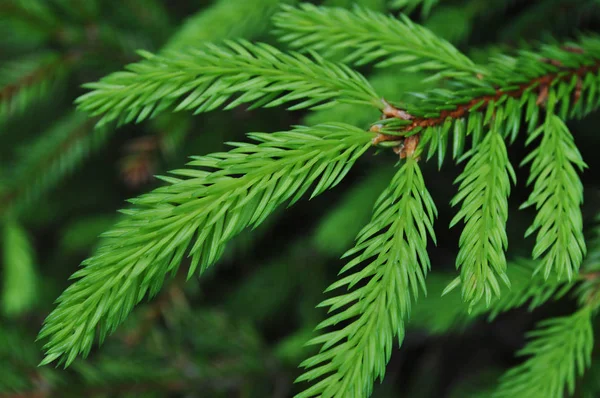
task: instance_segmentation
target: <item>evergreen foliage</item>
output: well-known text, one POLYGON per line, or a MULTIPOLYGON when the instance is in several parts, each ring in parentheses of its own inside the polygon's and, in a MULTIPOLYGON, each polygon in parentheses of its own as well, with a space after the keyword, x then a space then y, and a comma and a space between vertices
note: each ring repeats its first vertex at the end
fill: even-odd
POLYGON ((0 216, 2 272, 0 335, 0 395, 19 396, 242 396, 349 397, 389 396, 596 397, 599 356, 593 350, 600 296, 600 241, 595 124, 600 101, 600 37, 596 34, 600 13, 559 15, 575 3, 580 10, 597 10, 597 0, 536 0, 530 3, 472 0, 384 0, 298 2, 291 0, 212 1, 198 8, 155 0, 123 0, 118 8, 103 0, 8 0, 0 5, 0 32, 10 37, 0 43, 0 216), (474 355, 495 327, 507 336, 493 348, 517 351, 513 361, 487 359, 482 367, 474 355), (449 361, 441 353, 461 336, 471 345, 449 361), (125 196, 133 197, 116 218, 113 210, 125 196), (521 347, 517 336, 537 323, 521 347), (32 334, 45 316, 35 347, 32 334), (501 329, 505 319, 517 319, 507 328, 501 329), (75 272, 71 264, 86 257, 75 272), (494 385, 488 375, 502 374, 494 385), (70 285, 65 288, 66 273, 72 273, 70 285), (397 359, 398 346, 408 359, 397 359))
POLYGON ((312 49, 319 51, 325 50, 325 56, 331 56, 340 51, 351 51, 344 58, 344 62, 360 65, 377 61, 379 66, 402 65, 406 71, 448 71, 437 76, 444 77, 476 72, 477 68, 472 61, 447 42, 424 28, 411 22, 406 16, 399 20, 361 8, 350 11, 339 8, 328 8, 305 4, 296 7, 286 7, 274 17, 275 24, 281 30, 280 39, 295 48, 312 49))
POLYGON ((554 115, 550 102, 544 124, 530 135, 529 143, 543 133, 542 141, 523 163, 532 162, 529 183, 535 181, 535 185, 529 198, 523 207, 535 205, 538 211, 535 221, 526 234, 538 230, 536 245, 533 250, 533 257, 537 258, 545 253, 539 269, 543 269, 546 279, 553 268, 557 268, 558 279, 565 274, 570 281, 581 265, 586 248, 583 232, 583 223, 581 213, 579 208, 583 199, 583 187, 577 175, 576 167, 581 171, 586 167, 567 127, 561 119, 554 115))
POLYGON ((501 296, 499 278, 510 288, 510 282, 506 274, 506 262, 504 253, 508 246, 507 236, 505 231, 508 214, 508 198, 511 180, 515 182, 516 177, 508 158, 507 150, 502 137, 498 130, 498 126, 494 126, 477 148, 456 183, 460 183, 458 194, 451 201, 452 206, 462 202, 461 209, 452 221, 451 227, 462 220, 466 223, 459 242, 460 249, 457 258, 457 266, 461 271, 461 277, 448 287, 453 288, 455 283, 461 282, 463 299, 472 306, 484 297, 488 306, 493 295, 501 296))
POLYGON ((370 260, 364 267, 340 279, 329 287, 328 291, 346 287, 353 290, 324 301, 319 306, 329 307, 330 317, 318 325, 316 329, 324 329, 350 320, 349 324, 338 330, 326 332, 308 342, 323 345, 319 353, 303 362, 301 366, 309 368, 297 381, 315 380, 323 376, 327 376, 297 396, 299 397, 336 396, 366 396, 371 394, 373 382, 377 377, 382 379, 396 338, 401 342, 404 336, 404 322, 410 314, 411 294, 416 299, 420 288, 425 289, 425 280, 430 264, 426 249, 428 233, 434 240, 433 224, 436 208, 424 185, 423 177, 415 158, 411 157, 397 172, 388 189, 383 192, 375 205, 372 219, 359 234, 354 248, 346 253, 344 257, 355 256, 341 269, 340 274, 353 269, 365 261, 370 260), (367 278, 366 284, 360 284, 367 278))
POLYGON ((139 122, 168 108, 178 101, 174 110, 193 110, 195 114, 216 109, 237 93, 243 93, 224 108, 228 109, 250 102, 253 107, 274 107, 293 101, 304 100, 294 105, 289 109, 301 109, 326 104, 338 99, 356 103, 376 106, 381 103, 366 79, 344 65, 330 63, 319 57, 314 61, 298 54, 284 54, 272 46, 239 41, 228 41, 225 46, 206 45, 205 49, 181 53, 172 58, 143 54, 149 61, 129 66, 130 72, 118 72, 96 83, 86 84, 93 91, 78 98, 80 108, 94 116, 103 115, 99 125, 118 119, 121 123, 139 122))
POLYGON ((158 292, 166 275, 175 272, 186 253, 192 258, 187 277, 203 271, 219 259, 227 242, 247 226, 257 226, 279 205, 288 200, 294 203, 315 183, 311 196, 315 196, 336 185, 345 176, 356 159, 367 150, 373 137, 361 130, 348 125, 320 125, 313 127, 300 127, 290 132, 249 134, 259 144, 233 143, 236 148, 230 151, 196 158, 188 165, 199 167, 172 171, 173 176, 166 176, 161 178, 171 184, 131 201, 137 208, 122 210, 127 217, 102 236, 106 239, 99 248, 96 256, 86 261, 84 267, 72 276, 81 280, 74 284, 58 299, 59 307, 53 315, 49 316, 40 334, 40 338, 51 337, 45 347, 48 354, 43 364, 63 358, 68 366, 79 353, 88 355, 97 330, 101 341, 121 323, 134 306, 148 294, 152 296, 158 292), (123 279, 131 282, 122 285, 123 279))

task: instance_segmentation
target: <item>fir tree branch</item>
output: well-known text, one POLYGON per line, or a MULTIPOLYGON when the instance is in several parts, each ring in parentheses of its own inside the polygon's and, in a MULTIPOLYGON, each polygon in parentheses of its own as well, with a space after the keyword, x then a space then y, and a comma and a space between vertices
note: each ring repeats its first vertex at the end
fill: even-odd
POLYGON ((414 101, 407 103, 401 109, 403 122, 393 135, 404 135, 421 134, 421 146, 429 145, 428 159, 437 153, 441 166, 452 138, 454 159, 461 155, 467 136, 472 135, 473 147, 480 143, 485 125, 502 122, 502 133, 514 140, 520 130, 523 114, 528 124, 528 130, 533 131, 538 125, 540 107, 546 104, 550 88, 557 93, 555 112, 562 120, 582 117, 598 108, 600 97, 597 87, 599 81, 598 72, 600 68, 600 38, 595 36, 581 36, 578 42, 568 42, 561 45, 554 43, 542 45, 537 51, 520 50, 517 56, 497 55, 486 68, 487 74, 479 81, 457 82, 452 90, 437 89, 419 95, 414 101), (501 120, 496 113, 502 108, 501 120))
POLYGON ((341 278, 327 289, 329 291, 345 287, 351 291, 323 301, 320 306, 329 307, 330 317, 318 325, 317 329, 325 329, 340 324, 345 325, 311 340, 309 344, 322 345, 320 352, 302 363, 307 370, 297 381, 315 381, 313 385, 300 394, 296 398, 321 397, 365 397, 370 395, 374 379, 383 378, 386 365, 390 357, 394 338, 402 342, 404 335, 404 323, 410 313, 411 295, 417 298, 420 285, 425 291, 425 277, 430 266, 426 248, 428 234, 435 240, 432 226, 436 211, 435 206, 425 187, 417 161, 410 156, 393 179, 391 184, 378 199, 371 222, 359 233, 356 246, 344 256, 354 256, 340 272, 345 273, 366 261, 364 268, 341 278))
POLYGON ((405 15, 398 19, 364 9, 356 8, 352 12, 341 8, 324 8, 305 3, 295 7, 287 6, 273 18, 278 30, 280 39, 293 47, 308 50, 324 51, 327 56, 351 50, 343 62, 360 65, 375 62, 380 66, 401 65, 408 73, 423 70, 440 72, 434 77, 474 75, 481 72, 480 68, 448 42, 435 35, 425 28, 413 23, 405 15))
POLYGON ((539 323, 537 329, 528 334, 529 342, 517 355, 530 357, 524 363, 506 372, 501 378, 499 387, 493 394, 493 398, 516 397, 541 398, 564 398, 566 391, 571 395, 574 391, 576 378, 582 375, 590 365, 594 341, 591 318, 592 310, 586 306, 577 312, 569 316, 551 319, 539 323))
POLYGON ((230 109, 245 103, 252 103, 251 108, 279 106, 291 102, 296 102, 289 109, 302 109, 333 104, 337 101, 363 104, 383 108, 381 101, 368 82, 363 76, 347 67, 326 61, 315 55, 315 61, 296 53, 286 54, 267 44, 253 44, 241 41, 228 41, 222 46, 208 44, 199 49, 181 53, 170 53, 168 57, 142 52, 146 60, 128 67, 129 71, 114 73, 104 78, 100 82, 87 84, 93 91, 82 96, 77 100, 79 108, 94 116, 103 115, 99 125, 118 119, 122 123, 139 122, 177 104, 175 111, 192 110, 196 113, 205 112, 216 109, 240 93, 225 109, 230 109))
POLYGON ((78 280, 65 291, 58 300, 58 307, 47 317, 39 338, 50 340, 45 344, 46 356, 42 364, 47 364, 58 359, 68 365, 80 354, 87 355, 97 334, 101 341, 121 323, 132 309, 148 293, 151 297, 158 292, 167 274, 175 272, 187 252, 191 258, 190 277, 198 270, 202 271, 216 262, 223 252, 226 242, 247 227, 259 225, 277 206, 289 200, 293 204, 315 183, 312 197, 336 185, 346 174, 356 159, 368 149, 374 136, 352 126, 341 124, 331 124, 312 127, 299 127, 292 131, 268 134, 258 133, 250 134, 257 144, 234 143, 235 148, 228 152, 198 157, 188 165, 203 169, 182 169, 171 172, 178 177, 161 177, 170 184, 133 200, 134 208, 123 211, 127 217, 106 234, 96 254, 83 263, 84 267, 72 276, 78 280))
POLYGON ((543 258, 536 272, 543 271, 544 277, 548 278, 553 271, 559 279, 565 276, 570 281, 578 271, 586 252, 586 246, 583 234, 583 222, 580 207, 583 202, 583 186, 577 173, 587 167, 582 158, 567 127, 562 120, 553 113, 554 103, 556 95, 553 90, 549 95, 547 116, 544 124, 530 135, 526 143, 530 144, 542 134, 542 141, 521 164, 531 163, 531 172, 527 185, 535 184, 529 198, 521 208, 535 206, 537 213, 535 220, 527 231, 526 237, 537 231, 536 244, 533 250, 533 258, 543 258))
POLYGON ((508 158, 506 147, 502 136, 495 127, 474 151, 464 171, 457 179, 455 183, 460 183, 459 192, 450 202, 454 206, 462 202, 461 209, 451 222, 451 227, 463 220, 465 224, 459 243, 460 248, 456 262, 456 268, 461 270, 461 276, 449 286, 447 291, 455 287, 460 282, 462 286, 462 299, 472 307, 484 297, 486 304, 490 304, 493 295, 500 296, 499 278, 510 288, 510 282, 506 274, 506 261, 504 252, 507 248, 506 222, 508 217, 508 200, 511 182, 516 183, 516 177, 508 158))
MULTIPOLYGON (((542 45, 539 52, 524 50, 520 51, 518 57, 498 56, 488 68, 489 72, 482 81, 483 87, 465 87, 452 93, 456 99, 448 101, 449 91, 432 91, 431 96, 425 96, 414 105, 414 109, 408 108, 407 112, 413 116, 411 124, 405 127, 404 131, 408 132, 418 128, 430 127, 442 124, 449 119, 460 119, 474 112, 490 114, 489 108, 507 103, 510 98, 518 99, 521 107, 526 104, 528 108, 535 108, 544 103, 546 98, 540 97, 544 88, 554 87, 559 94, 557 98, 557 114, 563 119, 581 116, 590 112, 598 106, 598 98, 595 88, 598 79, 597 74, 600 69, 600 38, 593 36, 581 37, 580 42, 568 42, 560 46, 553 44, 542 45), (530 104, 531 94, 534 94, 534 104, 530 104), (447 107, 443 109, 438 109, 443 102, 447 107), (581 87, 576 83, 581 80, 581 87)), ((527 120, 532 119, 533 111, 527 108, 527 120)))

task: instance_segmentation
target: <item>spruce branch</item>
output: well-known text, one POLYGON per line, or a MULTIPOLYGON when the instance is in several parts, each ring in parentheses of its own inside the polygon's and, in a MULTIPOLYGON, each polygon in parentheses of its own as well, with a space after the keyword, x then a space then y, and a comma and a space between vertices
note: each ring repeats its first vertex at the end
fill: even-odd
POLYGON ((588 307, 584 307, 572 315, 558 318, 549 319, 539 323, 536 329, 528 334, 529 342, 517 355, 522 356, 528 356, 527 360, 520 365, 507 371, 501 378, 499 388, 493 393, 493 398, 516 397, 541 398, 563 398, 566 392, 573 394, 577 377, 582 375, 590 365, 594 341, 591 316, 593 311, 588 307))
POLYGON ((128 70, 111 74, 98 82, 84 85, 93 90, 78 99, 79 108, 94 116, 102 115, 99 126, 117 119, 120 123, 139 122, 174 106, 176 111, 189 110, 199 113, 216 109, 231 100, 224 108, 229 109, 250 102, 251 108, 262 107, 274 107, 289 103, 295 103, 289 109, 315 108, 340 102, 356 103, 383 108, 380 99, 364 77, 346 66, 329 62, 316 55, 311 59, 297 53, 286 54, 271 46, 263 43, 253 44, 242 40, 225 42, 222 46, 207 44, 200 49, 157 55, 141 52, 147 60, 128 66, 128 70))
POLYGON ((537 213, 535 220, 527 231, 526 237, 537 231, 536 244, 533 250, 533 258, 543 258, 536 272, 542 272, 547 279, 553 271, 559 279, 565 276, 569 281, 576 275, 586 253, 586 246, 583 234, 583 222, 580 207, 583 201, 583 186, 577 173, 587 167, 583 160, 567 127, 561 119, 553 113, 555 94, 553 90, 549 95, 548 112, 546 119, 542 126, 530 134, 526 143, 530 144, 541 135, 543 140, 524 160, 522 164, 532 163, 528 185, 534 184, 532 192, 522 208, 535 206, 537 213))
POLYGON ((293 47, 324 52, 325 56, 349 52, 343 62, 359 65, 375 62, 380 66, 400 65, 406 72, 427 71, 436 71, 434 78, 465 76, 473 76, 481 72, 480 68, 448 42, 435 35, 425 28, 410 21, 408 17, 402 16, 398 19, 358 7, 351 11, 340 8, 330 8, 314 6, 308 3, 304 3, 296 7, 284 6, 282 11, 274 16, 274 20, 280 39, 293 47))
POLYGON ((47 318, 38 338, 49 339, 45 346, 46 356, 42 364, 47 364, 57 359, 69 366, 78 354, 88 355, 95 337, 99 336, 100 342, 120 324, 136 304, 147 294, 153 296, 158 292, 168 273, 175 273, 187 252, 191 259, 188 276, 205 269, 216 262, 223 252, 226 242, 247 227, 259 225, 276 207, 287 201, 294 203, 315 184, 312 197, 336 185, 346 174, 355 161, 370 147, 374 135, 343 123, 309 127, 299 127, 292 131, 268 134, 254 133, 249 135, 256 143, 232 143, 236 147, 228 152, 197 157, 189 164, 190 168, 172 171, 173 176, 162 177, 169 185, 133 200, 134 208, 122 211, 127 216, 106 234, 96 254, 82 263, 83 267, 72 276, 78 280, 65 291, 58 300, 58 306, 47 318))
MULTIPOLYGON (((545 102, 544 91, 552 86, 557 92, 557 114, 563 119, 580 117, 594 110, 598 105, 599 98, 595 86, 599 80, 597 74, 600 69, 600 38, 595 36, 582 36, 578 42, 567 42, 560 45, 553 43, 541 45, 539 51, 521 50, 515 58, 504 55, 495 57, 488 67, 488 73, 480 82, 482 86, 459 85, 459 89, 451 91, 445 90, 433 90, 427 95, 421 96, 420 100, 406 110, 412 116, 412 123, 403 129, 407 132, 415 129, 441 125, 449 119, 453 120, 465 117, 474 112, 490 114, 489 108, 509 103, 510 98, 518 100, 514 107, 520 108, 527 104, 526 120, 538 117, 532 110, 545 102), (535 104, 530 104, 531 95, 535 95, 535 104)), ((511 112, 505 112, 505 117, 511 116, 511 112)))
POLYGON ((463 300, 473 306, 485 297, 486 304, 490 305, 493 295, 501 296, 500 279, 510 288, 510 282, 506 273, 506 263, 505 254, 508 244, 506 232, 506 223, 508 216, 508 200, 511 182, 516 183, 516 176, 508 158, 507 150, 502 136, 496 128, 489 133, 478 147, 474 149, 471 157, 463 172, 454 183, 460 183, 458 194, 452 199, 451 204, 455 206, 462 202, 461 209, 450 223, 451 228, 462 220, 465 224, 459 243, 459 251, 456 261, 456 266, 461 272, 461 276, 448 286, 447 292, 461 283, 463 300))
POLYGON ((418 95, 415 100, 406 103, 398 110, 402 111, 402 122, 393 135, 405 135, 420 134, 422 138, 421 145, 429 147, 427 155, 428 159, 437 153, 440 167, 451 145, 453 158, 458 159, 463 152, 468 135, 472 137, 472 145, 476 146, 481 140, 484 128, 492 123, 500 123, 502 133, 514 140, 519 132, 524 115, 528 131, 534 131, 538 126, 540 108, 546 104, 550 89, 557 93, 555 112, 562 120, 582 117, 598 108, 600 101, 598 89, 600 62, 600 37, 590 35, 580 37, 578 42, 554 43, 544 44, 535 50, 519 50, 517 56, 498 55, 486 67, 487 73, 478 81, 456 82, 454 89, 435 89, 418 95))
POLYGON ((337 328, 312 339, 308 344, 321 345, 320 352, 302 363, 306 371, 297 381, 313 381, 314 384, 298 395, 297 398, 320 397, 365 397, 371 395, 373 382, 378 378, 383 379, 385 368, 391 354, 394 337, 402 342, 404 335, 404 322, 409 318, 412 295, 416 300, 420 286, 425 291, 425 277, 430 267, 426 247, 428 234, 434 240, 433 221, 436 214, 436 208, 425 187, 420 169, 414 157, 409 157, 394 177, 390 185, 377 200, 371 222, 359 233, 355 247, 346 253, 345 257, 354 257, 340 270, 340 275, 354 269, 353 273, 344 276, 329 287, 327 291, 343 288, 349 290, 322 302, 319 306, 329 307, 330 317, 318 325, 317 329, 337 328), (356 270, 364 262, 364 268, 356 270))

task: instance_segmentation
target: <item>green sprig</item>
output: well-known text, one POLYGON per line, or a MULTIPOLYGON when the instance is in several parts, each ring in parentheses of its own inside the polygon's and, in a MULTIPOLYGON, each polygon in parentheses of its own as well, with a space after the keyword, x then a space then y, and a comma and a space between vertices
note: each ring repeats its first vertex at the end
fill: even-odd
POLYGON ((313 186, 312 197, 336 185, 346 174, 352 165, 370 146, 373 135, 343 123, 310 127, 299 127, 292 131, 268 134, 254 133, 249 135, 256 143, 233 143, 234 150, 195 158, 189 165, 195 167, 172 171, 173 176, 161 177, 170 184, 131 201, 135 207, 122 212, 127 216, 110 231, 104 234, 104 240, 94 256, 85 261, 82 268, 72 276, 77 281, 66 290, 58 300, 58 306, 47 318, 39 337, 50 340, 45 344, 46 356, 43 365, 59 359, 68 365, 80 354, 87 355, 97 334, 102 340, 121 323, 132 309, 145 295, 156 295, 168 273, 175 273, 187 252, 191 260, 188 278, 198 270, 203 271, 218 260, 229 240, 247 227, 259 225, 278 206, 287 201, 294 203, 313 186))
POLYGON ((529 145, 541 135, 542 141, 524 160, 522 164, 532 163, 528 185, 534 184, 532 193, 521 208, 535 207, 537 214, 533 223, 527 231, 526 236, 530 235, 537 231, 536 244, 533 250, 533 257, 542 259, 536 272, 543 272, 545 279, 553 272, 560 278, 565 277, 570 281, 576 275, 586 253, 586 246, 583 234, 583 222, 580 207, 583 202, 583 186, 577 173, 587 167, 583 160, 567 127, 559 117, 553 114, 552 108, 555 94, 551 92, 548 114, 544 123, 529 136, 527 143, 529 145))
POLYGON ((128 71, 114 73, 97 82, 84 85, 93 90, 77 99, 80 109, 94 116, 102 115, 99 125, 115 120, 121 123, 140 122, 172 107, 175 111, 190 110, 196 113, 206 112, 224 106, 227 110, 248 102, 252 107, 273 107, 293 103, 288 109, 315 108, 333 104, 337 101, 360 104, 382 108, 381 100, 364 77, 346 66, 329 62, 316 55, 311 59, 297 53, 286 54, 270 45, 239 40, 226 42, 221 46, 206 44, 200 49, 154 55, 147 52, 140 52, 147 60, 127 66, 128 71))
POLYGON ((450 202, 454 206, 462 202, 461 209, 450 223, 451 228, 463 219, 465 226, 460 238, 456 267, 461 270, 461 276, 448 286, 446 293, 461 283, 463 299, 472 306, 485 297, 486 304, 489 305, 494 295, 500 296, 501 292, 499 278, 509 287, 510 282, 506 274, 506 266, 505 251, 507 247, 506 223, 508 216, 508 199, 511 183, 516 181, 515 173, 508 159, 507 151, 502 135, 495 129, 489 133, 478 147, 472 151, 472 155, 465 169, 455 182, 460 184, 458 193, 450 202))
POLYGON ((342 53, 346 54, 344 62, 360 65, 375 62, 380 66, 401 65, 406 72, 425 71, 433 71, 440 72, 434 77, 474 75, 482 70, 451 44, 423 27, 414 23, 407 17, 402 15, 398 19, 357 7, 352 11, 339 8, 319 7, 305 3, 296 7, 285 6, 281 12, 275 15, 274 20, 281 40, 295 48, 309 50, 323 51, 326 56, 342 53))
POLYGON ((426 189, 418 163, 414 158, 409 158, 396 174, 390 185, 378 199, 371 222, 359 233, 355 247, 346 253, 345 257, 354 257, 341 269, 340 274, 347 274, 329 287, 327 291, 344 288, 349 290, 322 302, 319 306, 329 308, 330 317, 316 327, 321 330, 332 329, 311 340, 309 344, 322 345, 319 353, 301 363, 308 370, 296 380, 315 382, 295 398, 323 397, 355 397, 370 396, 375 378, 383 379, 386 365, 389 360, 395 337, 401 343, 404 337, 404 322, 409 318, 412 296, 416 300, 420 286, 425 292, 425 278, 430 266, 426 248, 428 234, 434 241, 433 222, 436 212, 436 208, 426 189))

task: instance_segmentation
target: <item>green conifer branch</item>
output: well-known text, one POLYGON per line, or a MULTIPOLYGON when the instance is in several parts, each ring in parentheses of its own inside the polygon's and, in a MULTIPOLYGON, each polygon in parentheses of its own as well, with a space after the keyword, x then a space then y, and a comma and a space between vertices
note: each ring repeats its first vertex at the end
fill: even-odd
POLYGON ((472 145, 477 146, 483 136, 483 130, 493 122, 499 125, 503 134, 515 141, 524 117, 529 132, 537 129, 541 107, 545 105, 550 91, 556 92, 555 114, 564 120, 583 117, 600 106, 600 96, 597 87, 600 80, 598 73, 600 69, 600 38, 593 35, 581 36, 577 42, 543 44, 536 50, 519 50, 517 56, 497 55, 486 67, 486 74, 479 80, 458 81, 452 89, 435 89, 418 95, 415 100, 405 103, 401 108, 403 123, 394 134, 404 135, 421 134, 421 144, 428 147, 427 159, 437 154, 440 166, 444 160, 448 149, 452 146, 452 156, 456 159, 461 156, 469 135, 472 139, 472 145))
POLYGON ((383 108, 381 101, 368 82, 362 75, 343 65, 331 63, 317 56, 312 59, 296 53, 286 54, 267 44, 254 44, 240 40, 227 42, 221 46, 207 44, 200 49, 177 53, 170 53, 168 57, 144 52, 145 61, 130 65, 127 72, 114 73, 97 82, 84 86, 93 90, 78 99, 79 108, 94 116, 102 115, 99 125, 118 119, 122 123, 139 122, 175 105, 175 111, 191 110, 197 113, 214 110, 233 98, 224 108, 229 109, 251 102, 251 107, 273 107, 293 102, 289 109, 302 109, 333 104, 337 101, 356 103, 383 108))
POLYGON ((380 66, 401 65, 407 71, 438 71, 437 77, 471 75, 481 72, 480 68, 448 42, 437 36, 425 28, 410 21, 408 17, 402 15, 398 19, 360 8, 350 11, 340 8, 326 8, 304 3, 296 7, 285 6, 281 12, 275 15, 274 22, 278 29, 279 38, 293 47, 308 50, 323 51, 327 57, 337 53, 350 52, 343 61, 359 65, 375 62, 380 66))
POLYGON ((287 201, 295 202, 312 186, 314 196, 335 185, 344 177, 358 157, 370 147, 374 135, 343 123, 310 127, 299 127, 292 131, 268 134, 254 133, 249 136, 258 143, 234 143, 235 148, 228 152, 196 157, 188 166, 198 167, 172 171, 175 176, 161 177, 170 184, 131 201, 135 207, 124 211, 126 218, 104 235, 104 239, 96 254, 83 263, 83 267, 72 276, 78 280, 66 290, 58 300, 58 306, 46 319, 40 338, 49 340, 45 345, 46 357, 42 363, 46 364, 58 359, 68 365, 80 354, 87 355, 97 334, 101 341, 121 323, 132 309, 146 294, 153 295, 159 290, 167 274, 175 272, 186 253, 192 258, 188 275, 192 276, 197 270, 203 271, 220 257, 227 241, 249 226, 257 226, 278 206, 287 201))
MULTIPOLYGON (((202 37, 254 36, 268 29, 263 22, 281 1, 253 0, 234 5, 220 0, 205 15, 196 15, 159 55, 141 52, 146 59, 86 87, 93 90, 79 99, 80 108, 100 119, 99 125, 145 120, 167 110, 200 112, 243 105, 253 107, 286 105, 293 109, 333 109, 336 103, 345 103, 339 118, 365 125, 381 112, 382 118, 371 125, 372 134, 345 124, 327 124, 270 134, 250 134, 255 143, 234 143, 234 150, 195 158, 189 167, 160 178, 169 184, 133 200, 122 221, 104 235, 98 250, 73 277, 77 280, 62 295, 39 336, 46 341, 44 365, 55 361, 69 365, 79 355, 87 356, 96 338, 102 342, 144 297, 156 295, 168 274, 189 262, 188 278, 218 261, 228 241, 248 227, 258 227, 281 203, 295 202, 314 185, 313 196, 337 184, 371 144, 392 147, 407 159, 377 203, 371 221, 360 233, 340 279, 329 288, 346 290, 320 304, 329 308, 330 316, 317 327, 323 334, 310 341, 322 350, 304 363, 305 372, 298 380, 312 383, 299 397, 371 395, 374 380, 383 378, 395 337, 402 343, 406 322, 430 267, 426 246, 436 212, 416 160, 423 150, 442 163, 450 147, 454 159, 470 158, 453 202, 462 206, 451 225, 465 221, 457 264, 462 273, 447 290, 462 284, 461 298, 443 301, 457 311, 435 317, 434 331, 466 323, 474 316, 488 312, 491 320, 500 312, 528 303, 530 309, 574 290, 583 308, 577 314, 542 324, 523 353, 532 354, 528 361, 506 375, 496 396, 558 396, 573 391, 574 374, 582 372, 591 347, 589 318, 600 305, 599 252, 594 242, 582 272, 576 275, 585 253, 580 209, 583 193, 576 171, 585 167, 564 121, 588 114, 600 106, 600 36, 586 35, 565 44, 551 42, 522 49, 512 55, 496 53, 487 65, 478 65, 447 42, 403 16, 396 19, 356 8, 354 12, 313 6, 285 7, 274 19, 291 47, 347 55, 344 62, 390 66, 414 79, 414 71, 426 72, 439 88, 408 96, 404 77, 388 76, 399 88, 386 83, 397 101, 386 101, 363 76, 344 65, 327 61, 314 54, 284 53, 268 45, 234 41, 192 49, 202 37), (528 143, 540 138, 541 143, 524 162, 531 165, 532 194, 524 206, 535 206, 539 213, 528 233, 538 232, 534 262, 519 260, 508 270, 505 260, 507 201, 514 172, 507 158, 505 139, 515 140, 520 130, 528 130, 528 143), (246 17, 231 31, 223 19, 246 17), (513 288, 500 294, 500 279, 513 288)), ((13 174, 1 173, 0 217, 22 207, 74 165, 103 128, 91 133, 87 121, 78 133, 71 127, 70 117, 28 148, 13 174)), ((4 102, 0 83, 0 118, 3 106, 11 111, 20 100, 27 104, 42 92, 26 89, 4 102)), ((339 215, 331 211, 329 225, 340 224, 360 198, 372 195, 363 185, 339 215)), ((436 0, 396 0, 395 6, 419 5, 425 13, 436 0)), ((98 42, 119 41, 118 35, 101 23, 98 42)), ((56 0, 48 9, 58 8, 70 17, 84 15, 68 8, 69 1, 56 0)), ((325 224, 313 242, 333 239, 336 230, 325 224)), ((70 39, 85 47, 88 33, 76 26, 70 39)), ((462 6, 474 15, 482 10, 467 0, 462 6)), ((117 368, 119 363, 109 363, 107 377, 117 368)), ((30 0, 9 0, 10 4, 27 4, 30 0)), ((59 29, 48 33, 59 35, 70 33, 59 29)), ((11 247, 25 247, 22 240, 11 247)))
POLYGON ((583 186, 577 173, 587 167, 583 160, 567 127, 562 120, 553 113, 555 94, 553 90, 549 97, 547 116, 542 126, 530 134, 526 143, 530 144, 542 134, 542 141, 524 160, 522 164, 532 163, 528 185, 534 183, 533 190, 522 208, 535 206, 537 213, 535 220, 527 231, 526 237, 537 231, 536 244, 533 250, 533 258, 543 258, 536 272, 543 271, 544 277, 548 278, 553 271, 559 279, 565 276, 569 281, 576 275, 586 253, 586 246, 583 234, 583 222, 580 207, 583 202, 583 186))
POLYGON ((345 257, 354 256, 339 273, 343 274, 354 268, 354 273, 346 275, 329 287, 328 291, 344 288, 347 292, 323 301, 319 306, 329 307, 330 317, 318 325, 317 329, 337 328, 311 340, 309 344, 321 345, 320 352, 302 363, 307 370, 297 381, 313 381, 314 384, 298 395, 297 398, 320 397, 355 397, 370 396, 375 378, 383 379, 386 365, 391 355, 394 337, 402 342, 404 335, 404 322, 409 318, 412 295, 416 300, 420 286, 425 291, 425 277, 430 267, 426 247, 428 234, 434 241, 433 220, 436 214, 436 208, 425 187, 421 171, 415 158, 409 158, 395 175, 390 185, 378 199, 371 222, 359 233, 355 247, 346 253, 345 257), (361 270, 355 270, 362 263, 366 264, 361 270))
POLYGON ((462 286, 462 297, 471 307, 485 297, 485 301, 488 306, 493 296, 501 296, 500 279, 510 288, 510 282, 506 273, 506 263, 505 254, 508 244, 506 232, 506 222, 508 218, 508 200, 511 182, 516 183, 516 176, 508 158, 507 150, 502 136, 496 126, 474 151, 462 174, 458 177, 455 183, 460 183, 458 194, 452 199, 451 204, 455 206, 462 202, 461 209, 450 223, 451 228, 462 220, 465 224, 459 243, 459 251, 455 266, 461 271, 461 276, 449 286, 447 291, 455 287, 459 282, 462 286))
POLYGON ((590 365, 594 340, 592 326, 592 310, 588 307, 584 307, 572 315, 558 318, 549 319, 539 323, 536 329, 528 334, 529 342, 517 355, 522 356, 528 356, 527 360, 520 365, 507 371, 501 378, 499 387, 493 394, 493 398, 516 397, 541 398, 563 398, 566 392, 573 394, 577 377, 582 375, 590 365))

